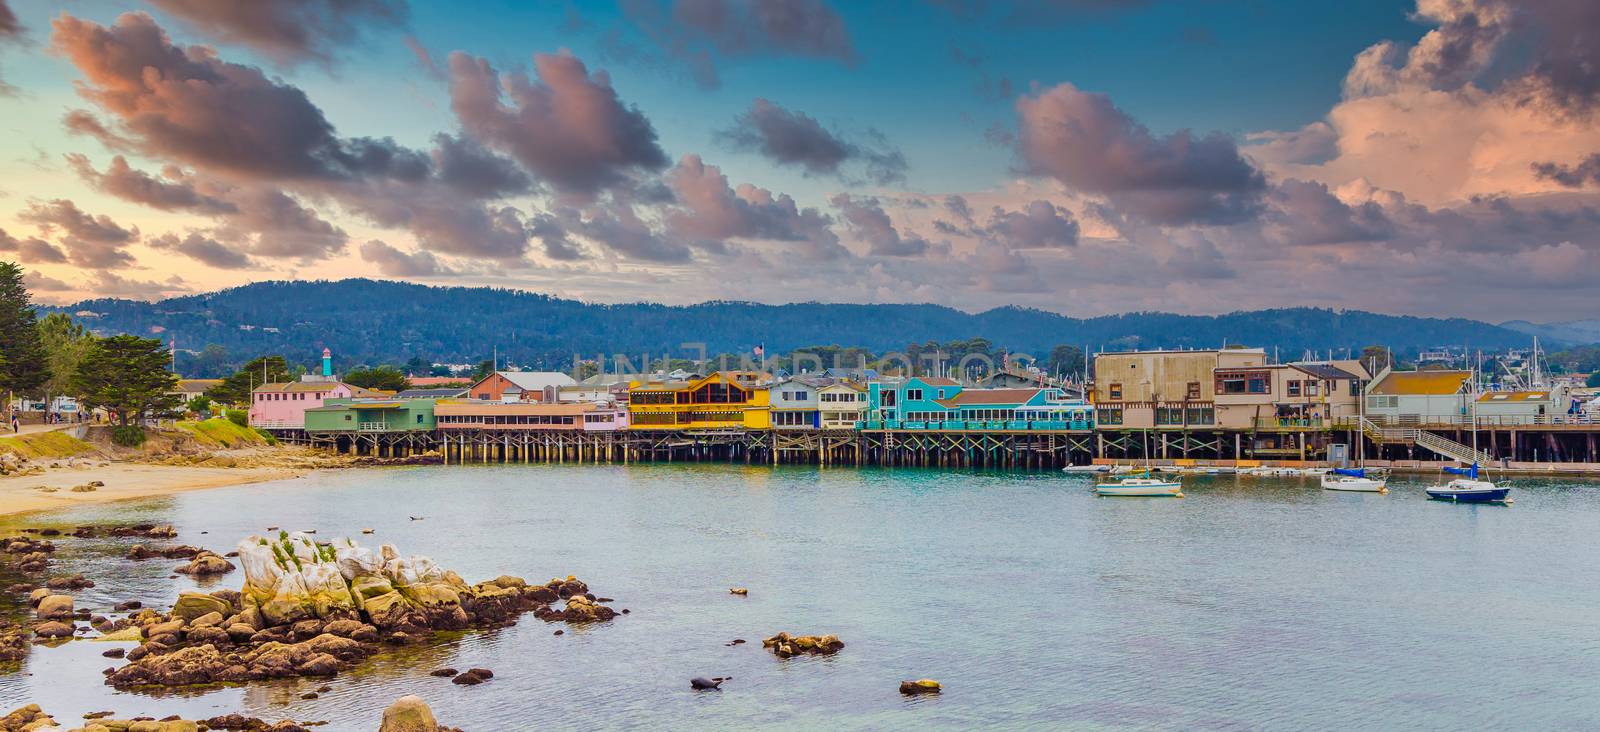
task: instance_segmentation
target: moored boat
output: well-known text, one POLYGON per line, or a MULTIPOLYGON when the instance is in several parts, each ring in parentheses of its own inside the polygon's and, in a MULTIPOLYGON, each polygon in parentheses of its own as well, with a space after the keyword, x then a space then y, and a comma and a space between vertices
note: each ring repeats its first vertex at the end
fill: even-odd
POLYGON ((1095 488, 1097 494, 1101 496, 1142 497, 1182 497, 1181 482, 1145 477, 1129 477, 1113 483, 1098 483, 1095 488))
POLYGON ((1444 471, 1468 477, 1454 479, 1442 486, 1438 485, 1425 489, 1430 499, 1455 502, 1480 503, 1496 503, 1509 504, 1513 502, 1509 496, 1510 486, 1497 486, 1493 481, 1479 480, 1479 467, 1475 464, 1466 469, 1444 468, 1444 471))
POLYGON ((1329 490, 1355 492, 1368 492, 1387 493, 1386 480, 1380 478, 1368 477, 1366 469, 1333 469, 1321 476, 1321 485, 1323 489, 1329 490))

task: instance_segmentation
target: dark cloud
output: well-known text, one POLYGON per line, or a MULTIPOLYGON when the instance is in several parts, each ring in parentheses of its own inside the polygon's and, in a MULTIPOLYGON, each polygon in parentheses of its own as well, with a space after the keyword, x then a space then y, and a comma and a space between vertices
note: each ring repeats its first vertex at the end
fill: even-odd
POLYGON ((869 254, 877 256, 901 257, 922 255, 928 251, 930 244, 924 239, 913 234, 902 235, 893 225, 891 219, 884 211, 878 199, 871 197, 854 197, 848 194, 837 194, 830 199, 830 203, 841 212, 842 216, 855 234, 869 245, 869 254))
POLYGON ((589 72, 581 60, 567 53, 534 55, 536 81, 519 72, 496 73, 486 61, 457 51, 449 56, 451 104, 464 129, 477 140, 511 155, 537 177, 564 192, 588 195, 623 181, 630 173, 658 171, 669 163, 648 120, 637 108, 622 104, 604 71, 589 72), (502 93, 510 99, 511 105, 504 104, 502 93))
POLYGON ((1539 97, 1567 110, 1587 114, 1600 104, 1600 4, 1591 0, 1529 0, 1522 10, 1535 18, 1540 30, 1540 42, 1531 75, 1531 85, 1539 97))
POLYGON ((563 226, 555 217, 548 214, 538 214, 528 221, 528 233, 539 240, 545 256, 553 260, 562 261, 575 261, 588 258, 581 246, 572 240, 563 226))
POLYGON ((377 266, 380 272, 386 275, 400 277, 427 277, 456 275, 458 272, 442 263, 429 251, 419 251, 408 254, 380 240, 370 240, 359 247, 362 259, 377 266))
POLYGON ((127 279, 109 271, 97 271, 84 285, 76 289, 93 292, 96 297, 118 297, 145 300, 156 300, 190 292, 192 288, 179 276, 174 275, 163 281, 127 279))
POLYGON ((1553 162, 1540 162, 1533 165, 1534 172, 1539 179, 1552 181, 1569 188, 1579 188, 1589 184, 1600 184, 1600 153, 1594 153, 1584 158, 1575 165, 1564 165, 1553 162))
POLYGON ((531 179, 510 160, 487 149, 473 140, 440 133, 434 137, 435 147, 433 157, 439 180, 447 186, 471 196, 484 199, 493 199, 530 192, 533 186, 531 179))
POLYGON ((598 243, 610 250, 630 259, 647 262, 664 263, 686 263, 694 258, 688 245, 664 237, 639 218, 632 204, 613 201, 608 203, 592 206, 581 212, 570 207, 559 209, 554 213, 567 230, 598 243))
POLYGON ((14 253, 21 262, 30 264, 51 263, 67 263, 67 255, 52 244, 36 237, 30 237, 23 239, 19 239, 0 229, 0 252, 14 253))
POLYGON ((977 249, 966 261, 975 276, 976 286, 981 291, 995 293, 1040 293, 1049 290, 1048 285, 1040 275, 1038 269, 1026 256, 997 241, 985 240, 979 242, 977 249))
POLYGON ((360 41, 370 31, 405 27, 409 13, 405 0, 151 0, 151 4, 178 18, 198 32, 220 41, 250 47, 285 65, 311 60, 330 61, 337 53, 360 41))
POLYGON ((1223 224, 1253 217, 1266 186, 1264 176, 1242 157, 1233 140, 1219 133, 1197 138, 1185 130, 1160 138, 1116 107, 1106 95, 1082 92, 1070 84, 1064 83, 1035 95, 1021 97, 1016 104, 1019 117, 1017 152, 1027 173, 1050 175, 1073 189, 1105 195, 1120 209, 1157 223, 1170 225, 1196 223, 1223 224))
POLYGON ((1219 280, 1235 278, 1238 273, 1212 241, 1194 231, 1181 231, 1172 241, 1173 246, 1162 263, 1162 269, 1167 276, 1179 280, 1219 280))
POLYGON ((881 185, 904 180, 907 166, 903 153, 891 146, 881 134, 870 130, 860 140, 850 140, 840 133, 827 130, 817 120, 802 112, 788 110, 765 99, 757 98, 749 110, 735 118, 733 126, 716 134, 732 149, 759 153, 776 164, 798 166, 813 175, 842 175, 841 166, 850 162, 860 162, 868 179, 881 185))
POLYGON ((82 267, 100 269, 118 268, 133 264, 133 258, 123 248, 138 239, 138 228, 124 228, 105 215, 91 215, 84 212, 71 200, 55 199, 45 202, 35 202, 19 214, 17 219, 34 224, 47 234, 56 235, 66 251, 68 261, 82 267))
POLYGON ((1250 156, 1267 163, 1296 164, 1311 165, 1325 163, 1338 155, 1338 135, 1328 123, 1317 120, 1297 130, 1285 132, 1271 131, 1252 133, 1246 136, 1247 146, 1245 150, 1250 156))
POLYGON ((990 220, 985 229, 985 233, 1013 248, 1027 249, 1035 248, 1070 247, 1078 243, 1079 225, 1070 212, 1045 200, 1034 200, 1019 211, 1007 211, 995 206, 990 220))
MULTIPOLYGON (((0 49, 8 45, 21 43, 23 29, 15 14, 9 6, 6 0, 0 0, 0 49)), ((5 82, 3 76, 0 76, 0 96, 8 96, 14 92, 14 88, 5 82)))
POLYGON ((789 55, 836 59, 852 66, 858 57, 843 19, 823 0, 627 0, 622 4, 626 16, 665 53, 688 65, 697 83, 707 89, 720 87, 718 62, 723 59, 764 55, 789 55))
POLYGON ((126 200, 165 211, 191 211, 196 213, 218 215, 238 212, 237 206, 227 201, 200 193, 191 181, 181 179, 165 181, 131 168, 124 157, 120 155, 114 157, 104 173, 97 171, 83 154, 72 153, 66 156, 68 163, 81 178, 95 189, 126 200))
POLYGON ((24 285, 32 292, 60 292, 74 289, 71 285, 61 280, 44 275, 37 271, 28 271, 23 278, 24 285))
POLYGON ((1290 178, 1280 182, 1268 196, 1273 209, 1269 217, 1279 227, 1278 236, 1285 243, 1302 245, 1333 244, 1382 240, 1391 236, 1393 227, 1379 204, 1370 201, 1351 206, 1332 195, 1323 183, 1290 178))
POLYGON ((218 232, 222 238, 235 242, 254 239, 249 249, 251 254, 273 258, 290 258, 308 261, 325 258, 343 252, 349 236, 340 228, 322 218, 317 212, 285 192, 264 186, 235 190, 228 198, 238 206, 239 212, 228 217, 218 232))
POLYGON ((679 205, 664 216, 668 231, 675 236, 690 240, 721 242, 734 238, 808 243, 807 255, 818 258, 830 259, 848 256, 848 250, 841 246, 831 228, 831 219, 814 208, 800 209, 787 194, 774 195, 771 191, 748 184, 741 185, 735 190, 718 167, 705 164, 698 155, 686 155, 666 177, 679 205))
POLYGON ((170 233, 148 240, 148 245, 155 249, 167 251, 183 255, 209 266, 220 269, 246 269, 252 267, 253 263, 248 256, 238 250, 197 232, 192 232, 182 237, 170 233))

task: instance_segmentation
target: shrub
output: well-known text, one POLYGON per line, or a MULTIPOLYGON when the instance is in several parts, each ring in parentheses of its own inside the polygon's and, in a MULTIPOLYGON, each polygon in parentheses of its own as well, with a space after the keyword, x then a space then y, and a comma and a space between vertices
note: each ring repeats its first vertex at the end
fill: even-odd
POLYGON ((112 442, 122 447, 137 447, 145 442, 146 436, 143 427, 137 425, 115 426, 112 432, 112 442))
POLYGON ((225 414, 228 420, 241 427, 248 427, 248 411, 239 409, 226 409, 225 414))

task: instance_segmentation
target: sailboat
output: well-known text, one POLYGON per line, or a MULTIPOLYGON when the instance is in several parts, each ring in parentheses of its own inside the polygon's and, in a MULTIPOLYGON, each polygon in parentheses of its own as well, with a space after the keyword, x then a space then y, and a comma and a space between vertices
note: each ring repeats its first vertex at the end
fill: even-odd
POLYGON ((1339 491, 1387 493, 1386 480, 1380 478, 1368 477, 1365 468, 1346 469, 1342 468, 1336 468, 1321 477, 1321 485, 1323 489, 1339 491))
POLYGON ((1102 496, 1131 497, 1183 497, 1180 479, 1169 480, 1152 477, 1148 444, 1148 433, 1144 433, 1145 445, 1146 466, 1141 476, 1124 478, 1112 483, 1100 483, 1095 486, 1096 494, 1102 496))
POLYGON ((1426 492, 1431 499, 1455 502, 1511 504, 1513 500, 1508 497, 1511 488, 1498 486, 1492 481, 1479 479, 1479 465, 1474 463, 1468 468, 1443 467, 1444 472, 1467 477, 1453 479, 1444 485, 1438 485, 1427 488, 1426 492))
MULTIPOLYGON (((1509 497, 1510 487, 1499 487, 1492 481, 1480 479, 1480 468, 1475 460, 1468 468, 1443 467, 1443 472, 1466 477, 1449 480, 1444 486, 1436 485, 1425 489, 1430 499, 1456 502, 1509 504, 1513 502, 1509 497)), ((1472 450, 1474 455, 1478 455, 1476 407, 1477 401, 1474 397, 1471 408, 1472 424, 1472 450)))

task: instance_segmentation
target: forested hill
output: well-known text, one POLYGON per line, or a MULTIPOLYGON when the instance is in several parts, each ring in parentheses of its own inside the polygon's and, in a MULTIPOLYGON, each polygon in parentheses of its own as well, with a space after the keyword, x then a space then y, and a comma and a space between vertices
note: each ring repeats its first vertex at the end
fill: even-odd
POLYGON ((1285 359, 1305 352, 1383 344, 1400 351, 1449 344, 1488 348, 1526 345, 1531 336, 1489 324, 1465 319, 1436 319, 1305 308, 1279 309, 1211 316, 1139 313, 1081 319, 1011 306, 973 314, 938 305, 764 304, 716 301, 684 307, 649 304, 601 305, 495 288, 435 287, 396 282, 354 279, 338 281, 266 282, 152 303, 110 299, 90 300, 63 308, 100 334, 124 332, 176 340, 180 349, 197 351, 207 344, 220 344, 234 364, 263 353, 282 353, 295 363, 313 363, 324 346, 332 349, 341 368, 353 364, 401 363, 416 355, 432 361, 467 363, 487 358, 494 349, 517 364, 560 368, 570 364, 574 353, 688 356, 678 344, 703 341, 712 354, 744 352, 762 343, 770 354, 816 345, 860 346, 877 353, 903 349, 909 344, 985 337, 998 346, 1043 356, 1057 343, 1102 348, 1215 347, 1229 342, 1280 349, 1285 359))

